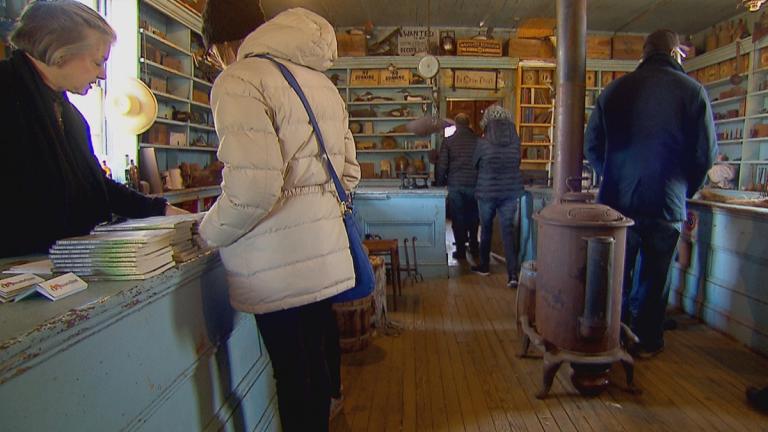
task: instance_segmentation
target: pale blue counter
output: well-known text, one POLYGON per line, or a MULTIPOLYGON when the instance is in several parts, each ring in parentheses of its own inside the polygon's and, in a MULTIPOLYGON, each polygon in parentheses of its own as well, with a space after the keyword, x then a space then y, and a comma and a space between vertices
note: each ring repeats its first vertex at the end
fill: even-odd
POLYGON ((357 220, 365 234, 377 234, 386 239, 398 239, 400 247, 399 252, 401 265, 405 265, 405 252, 403 239, 408 238, 408 252, 411 256, 411 265, 413 265, 412 238, 416 237, 416 250, 419 270, 425 278, 448 278, 448 270, 446 246, 445 201, 448 191, 444 188, 412 189, 400 189, 393 187, 359 187, 354 194, 355 211, 357 220))
POLYGON ((18 303, 0 304, 0 415, 3 431, 93 431, 139 430, 144 431, 252 430, 262 431, 279 429, 271 368, 253 317, 235 312, 229 305, 224 270, 217 254, 211 253, 146 281, 91 283, 86 290, 53 303, 41 297, 26 299, 18 303))

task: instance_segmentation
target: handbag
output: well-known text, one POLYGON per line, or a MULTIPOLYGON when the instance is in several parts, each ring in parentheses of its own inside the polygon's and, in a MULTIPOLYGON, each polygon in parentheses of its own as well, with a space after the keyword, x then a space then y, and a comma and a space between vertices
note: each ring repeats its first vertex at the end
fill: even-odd
POLYGON ((302 89, 291 72, 282 64, 264 54, 248 56, 267 59, 273 62, 279 69, 283 76, 299 97, 308 115, 310 121, 314 129, 317 140, 325 161, 328 172, 334 183, 341 208, 349 244, 350 253, 352 258, 355 275, 355 286, 332 297, 332 302, 345 302, 360 299, 368 296, 373 292, 375 285, 375 277, 366 251, 363 245, 361 233, 354 218, 351 200, 344 190, 327 153, 319 125, 302 89))

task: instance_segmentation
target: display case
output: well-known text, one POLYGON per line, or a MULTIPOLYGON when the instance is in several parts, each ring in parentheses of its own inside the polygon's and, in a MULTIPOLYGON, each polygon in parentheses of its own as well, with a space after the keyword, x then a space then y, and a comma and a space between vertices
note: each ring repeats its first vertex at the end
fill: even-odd
POLYGON ((430 136, 419 136, 406 130, 406 123, 425 117, 436 115, 435 96, 436 87, 432 81, 423 79, 411 68, 397 68, 392 66, 388 68, 366 68, 348 67, 331 69, 326 73, 338 88, 349 113, 349 126, 355 140, 363 180, 399 180, 406 174, 410 176, 429 175, 432 170, 428 161, 428 152, 435 148, 434 139, 430 136))
MULTIPOLYGON (((219 71, 207 58, 199 30, 199 24, 183 18, 185 12, 180 5, 149 0, 139 2, 139 38, 140 56, 138 64, 140 77, 149 87, 158 101, 158 113, 154 123, 139 139, 140 154, 139 165, 156 165, 160 175, 184 164, 193 170, 202 169, 211 165, 216 159, 218 144, 209 97, 213 82, 219 71)), ((203 200, 218 195, 219 185, 203 184, 197 182, 193 176, 185 175, 182 190, 176 189, 169 192, 166 184, 164 195, 172 202, 185 204, 189 190, 195 189, 194 205, 190 204, 188 209, 197 211, 206 210, 213 200, 203 200)))

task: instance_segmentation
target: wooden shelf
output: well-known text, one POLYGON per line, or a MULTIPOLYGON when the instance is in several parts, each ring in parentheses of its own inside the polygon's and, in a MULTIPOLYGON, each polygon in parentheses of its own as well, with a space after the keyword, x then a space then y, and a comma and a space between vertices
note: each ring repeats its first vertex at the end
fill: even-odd
POLYGON ((410 133, 373 133, 371 134, 360 133, 356 134, 353 134, 354 137, 375 137, 396 136, 417 136, 416 134, 410 133))
POLYGON ((549 85, 522 85, 519 87, 523 88, 536 89, 552 89, 553 87, 549 85))
POLYGON ((167 93, 152 90, 152 93, 159 99, 166 99, 179 102, 189 103, 190 101, 187 99, 167 93))
POLYGON ((551 127, 552 125, 548 123, 543 124, 539 123, 520 123, 519 127, 537 127, 542 128, 547 127, 551 127))
POLYGON ((142 148, 155 148, 171 150, 182 151, 212 152, 218 151, 218 148, 212 147, 180 146, 176 146, 156 144, 146 143, 141 143, 138 145, 142 148))
POLYGON ((359 89, 401 89, 406 88, 404 89, 413 88, 427 88, 431 89, 433 86, 426 84, 413 84, 409 85, 403 85, 381 86, 382 85, 376 86, 337 86, 338 88, 359 89))
POLYGON ((722 124, 739 122, 743 122, 745 119, 745 117, 737 117, 735 118, 724 119, 716 120, 715 119, 714 124, 718 125, 722 124))
POLYGON ((547 160, 529 159, 523 159, 522 158, 521 163, 531 163, 548 164, 554 162, 551 160, 547 160))
POLYGON ((357 150, 357 153, 397 153, 420 152, 427 152, 432 150, 430 147, 425 149, 384 149, 362 150, 357 150))
POLYGON ((531 143, 525 142, 527 143, 521 143, 522 148, 523 147, 550 147, 554 144, 550 142, 544 143, 539 143, 529 142, 531 143))
POLYGON ((718 140, 718 145, 736 144, 740 144, 742 143, 742 139, 733 139, 731 140, 718 140))
POLYGON ((163 45, 167 48, 169 48, 181 54, 191 57, 192 53, 187 49, 185 49, 166 39, 152 33, 140 27, 139 31, 140 35, 144 36, 148 40, 159 43, 163 45))
POLYGON ((361 102, 348 102, 347 105, 394 105, 415 104, 419 105, 422 104, 430 104, 433 102, 425 99, 425 101, 383 101, 361 102))
POLYGON ((746 98, 746 95, 742 95, 740 96, 732 97, 718 100, 710 102, 711 106, 716 106, 731 103, 742 100, 746 98))
POLYGON ((368 121, 383 120, 387 121, 404 120, 416 120, 422 117, 350 117, 349 120, 352 121, 368 121))
POLYGON ((191 77, 191 78, 194 82, 194 83, 202 85, 208 87, 212 87, 213 85, 213 83, 194 77, 191 77))
POLYGON ((155 122, 165 124, 176 126, 187 126, 188 124, 187 122, 183 122, 164 118, 158 117, 155 120, 155 122))
POLYGON ((215 132, 215 128, 210 126, 197 124, 193 123, 189 123, 190 128, 203 130, 211 132, 215 132))
POLYGON ((520 106, 526 108, 549 108, 549 109, 553 108, 553 105, 549 104, 525 104, 521 103, 520 106))
POLYGON ((160 72, 160 74, 167 77, 171 77, 187 79, 193 79, 191 76, 184 73, 155 62, 146 59, 142 57, 139 61, 143 63, 149 67, 155 72, 160 72))

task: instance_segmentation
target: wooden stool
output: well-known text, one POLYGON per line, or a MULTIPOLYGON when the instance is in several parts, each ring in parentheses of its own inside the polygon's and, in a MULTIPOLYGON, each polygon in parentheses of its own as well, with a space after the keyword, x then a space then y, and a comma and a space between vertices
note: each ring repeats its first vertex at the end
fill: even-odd
POLYGON ((381 240, 364 240, 363 242, 369 252, 369 255, 380 256, 385 256, 389 255, 389 265, 392 277, 393 293, 393 310, 397 310, 397 296, 401 294, 400 262, 399 258, 398 243, 396 239, 390 240, 385 239, 381 240))

